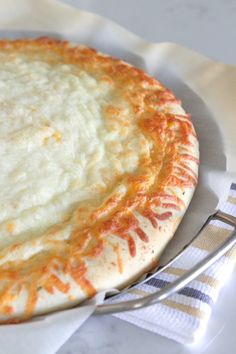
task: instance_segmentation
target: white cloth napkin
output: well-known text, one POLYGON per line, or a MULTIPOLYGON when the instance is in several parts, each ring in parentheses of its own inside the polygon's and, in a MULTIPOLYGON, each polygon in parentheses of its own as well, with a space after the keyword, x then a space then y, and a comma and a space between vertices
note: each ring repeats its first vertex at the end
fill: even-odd
MULTIPOLYGON (((140 310, 117 314, 116 316, 143 328, 175 340, 182 343, 190 343, 197 339, 204 332, 214 304, 216 301, 219 292, 232 270, 236 259, 236 247, 235 247, 211 267, 179 292, 173 295, 161 303, 140 310)), ((163 287, 177 278, 212 251, 226 239, 230 233, 230 227, 218 221, 212 221, 197 238, 190 247, 187 248, 183 255, 164 271, 143 284, 134 287, 126 294, 118 296, 117 301, 129 300, 152 293, 163 287)), ((236 184, 232 183, 227 201, 218 205, 221 210, 229 214, 236 216, 236 184)))

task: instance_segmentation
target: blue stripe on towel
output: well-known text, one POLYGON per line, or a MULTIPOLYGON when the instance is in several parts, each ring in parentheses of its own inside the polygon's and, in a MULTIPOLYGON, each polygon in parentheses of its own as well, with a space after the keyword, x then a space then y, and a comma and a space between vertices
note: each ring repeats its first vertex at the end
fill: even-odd
MULTIPOLYGON (((210 305, 214 304, 212 298, 208 295, 198 290, 191 287, 186 287, 181 290, 178 293, 185 296, 197 299, 201 301, 210 305)), ((151 278, 146 284, 152 286, 156 288, 162 288, 169 284, 171 282, 160 279, 155 278, 151 278)))
POLYGON ((236 190, 236 183, 232 183, 230 189, 232 190, 236 190))

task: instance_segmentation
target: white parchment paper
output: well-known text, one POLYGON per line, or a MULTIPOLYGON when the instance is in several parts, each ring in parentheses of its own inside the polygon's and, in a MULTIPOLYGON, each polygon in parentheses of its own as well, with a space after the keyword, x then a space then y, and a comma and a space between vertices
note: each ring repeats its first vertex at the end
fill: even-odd
MULTIPOLYGON (((177 97, 182 99, 184 108, 191 114, 199 138, 201 158, 199 184, 189 209, 174 238, 164 255, 162 261, 172 253, 179 249, 191 239, 209 214, 214 210, 220 199, 226 197, 230 183, 236 179, 236 101, 235 97, 236 89, 236 68, 219 63, 214 62, 203 56, 173 43, 152 44, 145 41, 110 21, 93 14, 82 12, 54 0, 0 0, 0 37, 10 38, 33 37, 48 35, 92 46, 100 50, 121 58, 143 69, 157 78, 174 91, 177 97)), ((59 348, 73 333, 94 312, 95 304, 103 301, 104 294, 99 294, 93 301, 84 306, 54 314, 40 317, 23 324, 0 326, 0 353, 49 354, 55 353, 59 348)))

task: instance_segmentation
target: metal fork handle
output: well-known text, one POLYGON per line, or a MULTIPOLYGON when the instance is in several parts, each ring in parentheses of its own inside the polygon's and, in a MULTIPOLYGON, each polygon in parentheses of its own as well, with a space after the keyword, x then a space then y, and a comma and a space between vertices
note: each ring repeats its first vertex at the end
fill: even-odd
POLYGON ((125 301, 121 302, 98 305, 95 312, 96 315, 115 313, 135 310, 143 308, 152 305, 156 304, 165 299, 174 293, 180 290, 211 266, 213 264, 236 244, 236 218, 219 210, 214 214, 209 217, 201 229, 200 233, 211 220, 219 220, 233 227, 231 234, 219 247, 199 262, 183 275, 177 279, 173 282, 169 284, 162 289, 150 295, 133 300, 125 301))

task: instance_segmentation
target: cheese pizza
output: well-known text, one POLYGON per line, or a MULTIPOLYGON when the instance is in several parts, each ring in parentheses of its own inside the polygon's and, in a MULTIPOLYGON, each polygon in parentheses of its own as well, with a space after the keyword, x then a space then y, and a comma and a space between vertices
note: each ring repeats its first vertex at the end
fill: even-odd
POLYGON ((87 47, 49 38, 38 39, 0 40, 0 323, 10 323, 25 320, 35 315, 74 306, 102 290, 116 287, 120 289, 135 280, 154 266, 163 250, 173 235, 185 212, 193 194, 197 181, 199 151, 197 137, 189 115, 185 113, 180 101, 158 81, 139 69, 123 61, 101 53, 87 47))

